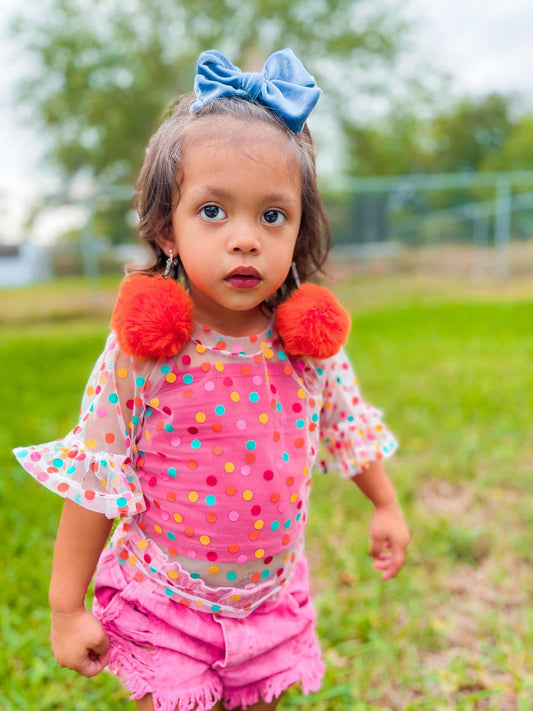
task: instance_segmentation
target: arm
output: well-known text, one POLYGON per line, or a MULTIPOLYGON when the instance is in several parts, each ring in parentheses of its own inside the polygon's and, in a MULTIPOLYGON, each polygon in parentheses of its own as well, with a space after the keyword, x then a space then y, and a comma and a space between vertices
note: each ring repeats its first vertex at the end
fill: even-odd
POLYGON ((371 546, 370 555, 375 561, 374 568, 381 571, 383 580, 387 580, 395 576, 403 566, 410 536, 406 523, 396 497, 394 487, 381 463, 376 461, 371 463, 369 467, 352 479, 362 492, 373 504, 375 508, 373 513, 370 531, 371 546))
POLYGON ((51 643, 53 653, 59 663, 88 677, 97 675, 107 665, 109 641, 101 625, 85 607, 85 596, 96 567, 97 561, 110 533, 112 521, 103 515, 85 509, 70 500, 66 500, 63 508, 56 541, 49 597, 51 609, 51 643))

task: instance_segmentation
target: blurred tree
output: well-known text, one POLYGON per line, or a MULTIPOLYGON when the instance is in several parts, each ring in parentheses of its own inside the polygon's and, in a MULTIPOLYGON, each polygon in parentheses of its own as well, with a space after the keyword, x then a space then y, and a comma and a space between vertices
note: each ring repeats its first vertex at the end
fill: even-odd
MULTIPOLYGON (((512 100, 498 94, 492 94, 479 98, 463 98, 445 110, 437 111, 432 117, 420 118, 414 110, 393 111, 382 119, 369 125, 345 124, 345 132, 348 137, 350 173, 360 175, 400 175, 412 173, 440 173, 481 170, 497 160, 508 141, 514 134, 515 122, 512 118, 512 100)), ((508 151, 515 150, 509 143, 508 151)))
POLYGON ((498 153, 489 156, 483 164, 483 168, 487 170, 529 170, 533 169, 533 115, 526 115, 517 121, 514 128, 507 137, 505 142, 498 153))
POLYGON ((344 128, 349 148, 349 172, 357 176, 396 175, 425 172, 429 156, 424 150, 421 139, 424 131, 423 124, 416 116, 402 112, 393 113, 378 121, 365 125, 345 124, 344 128))
MULTIPOLYGON (((464 97, 448 110, 435 117, 429 125, 427 134, 428 154, 427 164, 431 173, 442 173, 478 171, 483 170, 492 159, 499 154, 514 129, 512 99, 499 94, 494 93, 480 97, 464 97)), ((456 206, 472 201, 492 199, 493 189, 481 188, 458 188, 456 189, 436 192, 426 198, 426 202, 434 209, 456 206)))
MULTIPOLYGON (((498 94, 492 94, 477 98, 464 97, 445 109, 438 107, 434 113, 421 118, 418 113, 419 106, 401 108, 368 125, 347 124, 344 128, 348 141, 348 156, 349 172, 354 175, 403 175, 417 173, 447 173, 524 167, 524 159, 519 155, 528 156, 533 162, 533 150, 528 143, 528 136, 533 142, 533 121, 523 124, 523 131, 517 132, 512 99, 498 94)), ((461 188, 428 192, 419 191, 411 196, 405 195, 401 202, 402 214, 419 215, 437 209, 442 209, 474 200, 488 199, 491 190, 461 188)), ((365 196, 356 199, 353 211, 357 220, 367 207, 365 203, 369 198, 365 196)))
POLYGON ((43 0, 38 14, 17 21, 14 30, 36 59, 36 69, 21 84, 20 98, 31 108, 32 118, 49 137, 49 157, 68 179, 87 167, 100 182, 133 182, 139 169, 147 141, 161 115, 162 108, 175 94, 191 90, 196 58, 201 50, 216 46, 240 66, 256 69, 271 52, 284 46, 292 46, 325 90, 322 112, 328 110, 331 116, 349 121, 353 97, 369 89, 367 75, 392 67, 407 38, 407 26, 401 18, 399 0, 255 0, 217 0, 131 0, 126 4, 111 0, 43 0))
POLYGON ((499 94, 490 94, 480 98, 465 98, 455 105, 451 110, 436 117, 432 123, 430 133, 430 153, 433 172, 478 171, 499 153, 514 129, 514 122, 511 116, 511 100, 499 94))

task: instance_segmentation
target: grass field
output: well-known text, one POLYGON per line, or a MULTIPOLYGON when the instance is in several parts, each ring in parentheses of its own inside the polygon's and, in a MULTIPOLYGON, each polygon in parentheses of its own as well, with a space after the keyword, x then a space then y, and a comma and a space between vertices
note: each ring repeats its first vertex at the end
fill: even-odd
MULTIPOLYGON (((400 440, 400 451, 389 465, 413 533, 407 566, 398 578, 383 585, 372 569, 366 550, 370 507, 355 487, 332 474, 315 474, 308 542, 320 635, 328 668, 322 691, 308 700, 292 689, 279 708, 288 711, 443 710, 530 711, 533 706, 533 508, 532 504, 533 456, 533 288, 526 282, 509 286, 479 285, 436 278, 389 276, 344 281, 335 288, 353 313, 353 334, 348 346, 367 398, 386 411, 386 420, 400 440)), ((47 589, 52 548, 61 502, 32 481, 16 464, 9 451, 14 446, 53 439, 69 430, 76 418, 80 394, 93 361, 103 345, 116 280, 103 283, 97 298, 91 297, 76 280, 20 291, 0 292, 3 414, 0 423, 0 517, 4 537, 0 599, 2 650, 0 657, 0 708, 6 711, 78 711, 134 709, 120 685, 106 673, 90 681, 57 667, 48 649, 47 589), (38 303, 38 321, 31 318, 38 303)))

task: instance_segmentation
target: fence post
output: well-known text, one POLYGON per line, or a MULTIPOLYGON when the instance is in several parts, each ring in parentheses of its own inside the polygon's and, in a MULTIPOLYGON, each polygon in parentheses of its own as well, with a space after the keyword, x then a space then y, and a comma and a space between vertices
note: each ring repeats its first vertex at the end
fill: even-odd
POLYGON ((511 192, 511 183, 509 179, 501 177, 497 182, 496 191, 495 228, 494 238, 495 250, 495 273, 498 279, 502 281, 506 281, 508 277, 509 267, 509 246, 510 238, 512 197, 511 192))
POLYGON ((94 220, 95 206, 94 201, 92 197, 88 197, 84 201, 87 211, 87 219, 81 230, 81 250, 83 271, 85 279, 90 294, 91 308, 96 309, 98 305, 99 271, 98 254, 98 250, 96 241, 94 220))
POLYGON ((487 260, 489 237, 489 221, 486 215, 484 215, 480 209, 475 210, 474 225, 474 242, 476 254, 475 262, 470 275, 472 279, 480 279, 486 277, 487 265, 487 260))

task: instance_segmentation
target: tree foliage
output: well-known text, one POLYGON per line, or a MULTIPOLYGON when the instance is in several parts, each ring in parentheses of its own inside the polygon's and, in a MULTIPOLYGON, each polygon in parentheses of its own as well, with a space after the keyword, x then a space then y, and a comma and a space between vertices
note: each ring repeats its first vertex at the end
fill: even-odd
POLYGON ((14 29, 35 60, 35 72, 22 83, 20 96, 31 109, 33 118, 48 136, 49 157, 68 179, 84 169, 103 182, 132 182, 140 166, 147 140, 161 117, 162 107, 177 94, 191 90, 196 58, 201 50, 213 47, 227 54, 238 65, 254 70, 273 51, 287 45, 295 50, 325 90, 324 110, 350 123, 353 97, 375 89, 376 76, 393 66, 408 32, 396 0, 254 0, 237 0, 129 0, 128 4, 113 0, 44 0, 37 19, 19 18, 14 29))
POLYGON ((506 97, 495 93, 478 99, 464 98, 448 112, 437 117, 433 122, 431 128, 431 147, 432 162, 439 172, 470 171, 480 171, 494 156, 498 154, 514 129, 514 123, 510 115, 510 102, 506 97))
POLYGON ((346 124, 344 128, 347 140, 348 149, 349 173, 358 176, 389 175, 424 172, 426 168, 427 157, 421 139, 421 122, 413 115, 401 112, 388 114, 384 119, 364 125, 346 124))
POLYGON ((349 173, 356 175, 399 175, 413 173, 443 173, 484 170, 506 165, 516 167, 520 162, 520 152, 526 150, 528 133, 532 136, 531 125, 517 133, 520 123, 512 117, 512 100, 498 93, 476 98, 464 97, 433 116, 422 119, 415 112, 407 110, 392 112, 383 119, 365 126, 345 125, 345 131, 348 138, 349 154, 349 173))
POLYGON ((518 121, 513 129, 507 136, 505 141, 500 150, 492 155, 488 156, 484 162, 483 167, 489 170, 533 170, 533 115, 526 115, 518 121))

